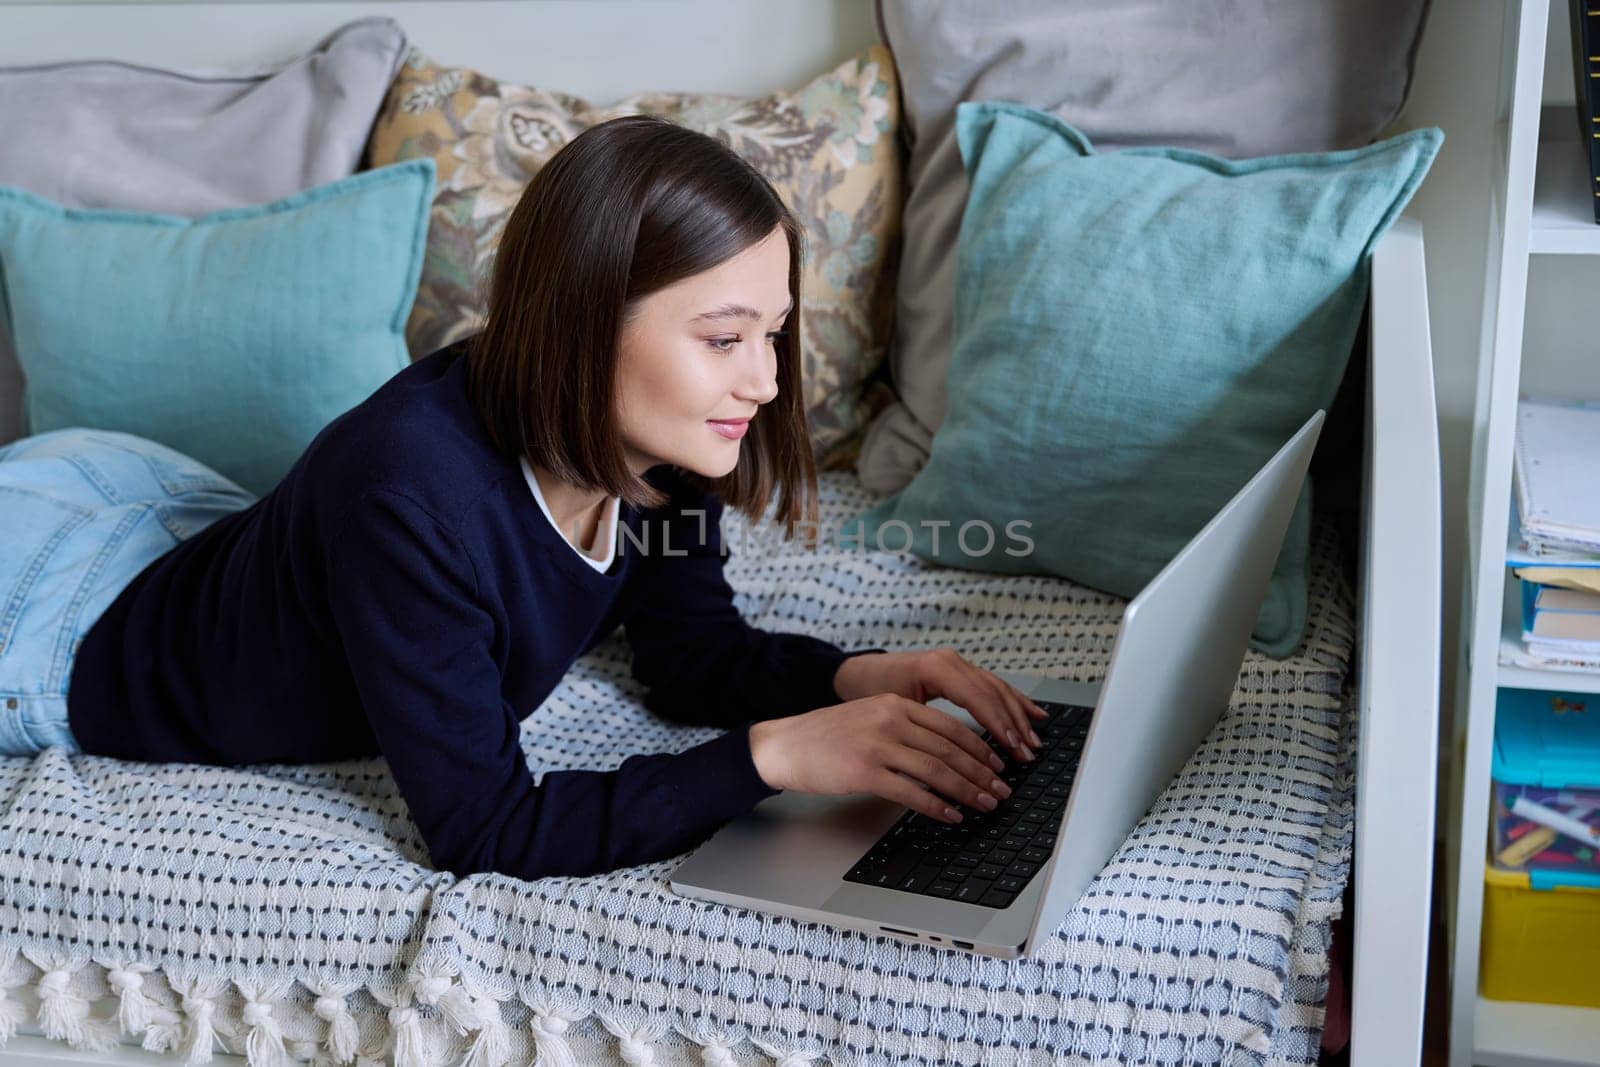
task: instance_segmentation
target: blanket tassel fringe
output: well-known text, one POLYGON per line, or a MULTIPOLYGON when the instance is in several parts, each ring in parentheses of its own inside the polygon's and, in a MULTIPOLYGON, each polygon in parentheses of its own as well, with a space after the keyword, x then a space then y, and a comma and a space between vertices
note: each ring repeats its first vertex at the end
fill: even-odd
MULTIPOLYGON (((274 1010, 288 997, 293 981, 233 980, 243 999, 240 1035, 223 1025, 219 1016, 229 979, 168 975, 168 983, 179 998, 182 1011, 173 1011, 148 994, 145 980, 157 970, 148 964, 111 957, 85 959, 0 945, 0 1050, 27 1020, 24 1006, 10 992, 29 980, 12 976, 19 958, 25 958, 42 972, 34 984, 40 1000, 36 1023, 44 1036, 83 1050, 103 1052, 119 1046, 123 1033, 141 1037, 145 1051, 179 1054, 189 1067, 209 1063, 217 1050, 232 1053, 222 1040, 242 1035, 242 1051, 250 1067, 282 1067, 297 1062, 378 1067, 391 1052, 394 1067, 445 1067, 446 1059, 427 1034, 422 1006, 433 1008, 458 1036, 471 1038, 452 1067, 514 1067, 511 1031, 498 1000, 488 992, 468 986, 450 964, 433 963, 407 976, 396 991, 368 990, 386 1009, 391 1045, 381 1057, 364 1048, 348 999, 361 984, 314 978, 304 983, 315 996, 313 1012, 328 1025, 322 1040, 289 1040, 274 1010), (101 968, 118 1007, 110 1016, 94 1016, 90 998, 71 988, 80 970, 91 963, 101 968)), ((568 1036, 571 1026, 587 1016, 556 1004, 530 1001, 530 1027, 536 1067, 580 1067, 568 1036)), ((596 1018, 617 1038, 620 1057, 633 1067, 656 1067, 658 1029, 599 1013, 596 1018)), ((737 1061, 726 1036, 680 1033, 703 1047, 702 1059, 711 1067, 732 1067, 737 1061)), ((809 1067, 820 1053, 780 1050, 755 1042, 780 1067, 809 1067)))

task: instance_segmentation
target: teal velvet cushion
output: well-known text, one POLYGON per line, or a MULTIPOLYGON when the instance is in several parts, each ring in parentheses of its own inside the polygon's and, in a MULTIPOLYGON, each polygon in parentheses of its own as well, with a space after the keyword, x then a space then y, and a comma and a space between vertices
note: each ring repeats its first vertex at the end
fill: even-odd
MULTIPOLYGON (((1231 160, 1177 147, 1140 147, 1099 155, 1083 133, 1051 114, 1005 100, 958 104, 957 135, 970 186, 958 239, 948 414, 934 437, 930 459, 910 484, 847 521, 843 531, 869 548, 903 549, 951 566, 999 572, 1055 574, 1123 597, 1134 596, 1317 408, 1329 408, 1347 363, 1368 294, 1370 252, 1419 186, 1444 138, 1438 128, 1419 129, 1357 149, 1231 160)), ((1285 656, 1299 645, 1305 626, 1311 495, 1307 479, 1250 640, 1268 655, 1285 656)))
POLYGON ((323 426, 367 396, 410 361, 403 331, 419 284, 435 175, 434 161, 424 158, 355 174, 265 204, 231 208, 195 218, 155 213, 67 208, 13 187, 0 187, 0 283, 25 384, 28 433, 81 425, 135 433, 182 451, 260 496, 272 488, 323 426))

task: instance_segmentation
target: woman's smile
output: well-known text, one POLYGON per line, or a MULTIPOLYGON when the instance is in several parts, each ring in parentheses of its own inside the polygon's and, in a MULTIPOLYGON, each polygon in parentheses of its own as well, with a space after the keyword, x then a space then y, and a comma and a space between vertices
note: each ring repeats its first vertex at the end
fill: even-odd
POLYGON ((724 437, 736 441, 743 437, 748 428, 749 420, 744 418, 739 420, 707 420, 708 424, 719 434, 724 437))

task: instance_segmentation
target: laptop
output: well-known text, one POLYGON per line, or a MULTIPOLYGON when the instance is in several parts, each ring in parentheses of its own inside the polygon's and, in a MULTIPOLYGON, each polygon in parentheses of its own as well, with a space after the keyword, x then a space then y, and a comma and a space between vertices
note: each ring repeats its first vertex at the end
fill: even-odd
POLYGON ((1002 958, 1024 958, 1054 934, 1070 909, 1218 721, 1227 707, 1324 418, 1320 408, 1129 603, 1122 616, 1106 673, 1097 684, 1076 683, 1016 672, 995 672, 1045 708, 1050 718, 1031 722, 1044 743, 1031 764, 1018 761, 960 706, 941 698, 928 702, 977 730, 1008 765, 1000 775, 1014 790, 992 812, 961 805, 962 822, 945 823, 873 794, 826 796, 785 790, 726 823, 671 873, 668 884, 680 895, 1002 958))

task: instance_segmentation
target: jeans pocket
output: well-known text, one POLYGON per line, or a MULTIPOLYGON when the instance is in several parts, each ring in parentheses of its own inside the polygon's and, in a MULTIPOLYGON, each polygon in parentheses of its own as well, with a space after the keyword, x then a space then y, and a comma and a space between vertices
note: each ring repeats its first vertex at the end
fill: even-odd
POLYGON ((93 519, 93 510, 43 493, 16 486, 0 485, 0 524, 7 542, 6 550, 0 554, 0 661, 4 660, 17 643, 23 608, 52 555, 80 528, 93 519))
POLYGON ((154 441, 143 439, 140 443, 139 452, 158 482, 168 495, 175 498, 184 497, 190 494, 208 492, 241 495, 254 500, 254 494, 249 493, 233 481, 201 462, 183 453, 154 441))
POLYGON ((176 540, 185 541, 223 517, 249 507, 258 499, 252 494, 234 485, 232 489, 196 490, 176 499, 152 505, 157 517, 176 540))

